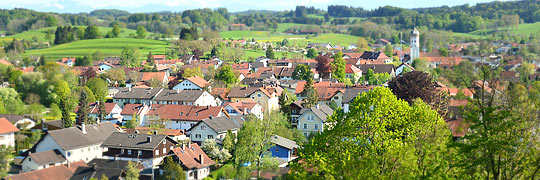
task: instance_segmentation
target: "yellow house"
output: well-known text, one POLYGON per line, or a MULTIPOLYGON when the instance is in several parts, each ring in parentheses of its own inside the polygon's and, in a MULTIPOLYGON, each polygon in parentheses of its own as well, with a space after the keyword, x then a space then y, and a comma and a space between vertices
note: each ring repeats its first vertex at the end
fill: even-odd
POLYGON ((279 96, 283 90, 280 86, 263 86, 261 87, 238 87, 232 88, 228 96, 231 102, 238 102, 246 100, 252 100, 256 102, 262 106, 264 111, 268 112, 279 109, 279 96))

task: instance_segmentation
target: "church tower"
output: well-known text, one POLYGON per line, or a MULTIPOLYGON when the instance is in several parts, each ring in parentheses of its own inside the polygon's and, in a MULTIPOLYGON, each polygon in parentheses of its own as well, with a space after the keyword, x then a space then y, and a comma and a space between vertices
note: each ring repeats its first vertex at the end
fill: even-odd
POLYGON ((410 41, 410 61, 412 64, 412 61, 420 57, 420 48, 419 41, 420 41, 419 37, 420 35, 419 31, 415 28, 414 28, 411 34, 410 41))

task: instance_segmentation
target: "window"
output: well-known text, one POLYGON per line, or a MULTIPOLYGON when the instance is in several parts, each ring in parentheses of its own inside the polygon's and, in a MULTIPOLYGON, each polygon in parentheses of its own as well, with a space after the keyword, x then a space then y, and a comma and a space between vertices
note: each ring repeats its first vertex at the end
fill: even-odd
POLYGON ((303 129, 307 129, 307 124, 305 122, 303 125, 303 129))
POLYGON ((295 114, 296 113, 296 109, 293 109, 292 112, 293 113, 295 114))
POLYGON ((130 155, 132 155, 132 150, 127 150, 127 154, 130 155))
POLYGON ((307 139, 308 135, 307 132, 306 134, 305 132, 304 135, 307 139))
POLYGON ((69 156, 70 158, 71 152, 68 151, 67 154, 68 158, 69 156))
POLYGON ((318 130, 318 124, 314 124, 314 129, 317 130, 318 130))
POLYGON ((214 138, 213 135, 208 135, 208 137, 207 135, 208 139, 213 139, 214 138))
POLYGON ((121 149, 121 150, 120 154, 124 154, 124 149, 121 149))
POLYGON ((206 126, 202 125, 201 128, 202 130, 206 130, 206 126))
POLYGON ((163 140, 163 144, 165 145, 166 144, 166 140, 163 140))
POLYGON ((155 154, 156 156, 159 155, 159 150, 155 150, 155 154))
POLYGON ((259 93, 256 95, 259 97, 261 97, 261 94, 259 93))
POLYGON ((166 148, 163 148, 163 153, 166 153, 166 148))
POLYGON ((195 134, 195 138, 201 138, 201 134, 195 134))
POLYGON ((336 100, 339 98, 337 96, 333 98, 336 100))
POLYGON ((142 150, 138 150, 138 156, 142 156, 142 150))

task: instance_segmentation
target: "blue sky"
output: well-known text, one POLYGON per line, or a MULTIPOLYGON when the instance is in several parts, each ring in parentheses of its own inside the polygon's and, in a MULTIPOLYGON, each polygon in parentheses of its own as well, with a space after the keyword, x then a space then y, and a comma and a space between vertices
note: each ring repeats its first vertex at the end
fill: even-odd
POLYGON ((373 9, 382 6, 388 5, 406 8, 425 7, 429 7, 446 5, 450 6, 461 5, 468 3, 471 5, 482 2, 489 2, 494 0, 3 0, 0 4, 0 9, 25 8, 39 11, 69 13, 88 12, 97 9, 110 9, 114 8, 134 12, 178 11, 182 11, 187 9, 227 7, 230 12, 244 11, 253 9, 260 10, 290 10, 294 9, 296 5, 301 5, 312 6, 324 9, 329 5, 344 5, 358 7, 362 7, 366 9, 373 9))

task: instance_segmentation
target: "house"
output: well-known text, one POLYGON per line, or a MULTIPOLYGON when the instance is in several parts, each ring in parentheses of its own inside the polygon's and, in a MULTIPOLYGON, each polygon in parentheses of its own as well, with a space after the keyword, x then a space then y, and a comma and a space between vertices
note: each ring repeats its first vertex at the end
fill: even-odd
POLYGON ((360 64, 387 64, 392 63, 392 59, 387 56, 382 52, 368 51, 364 51, 362 55, 360 57, 360 64))
POLYGON ((235 116, 231 117, 223 116, 221 117, 210 117, 201 121, 200 121, 188 130, 191 134, 191 140, 194 142, 201 142, 207 139, 218 139, 223 140, 225 137, 228 130, 231 130, 235 135, 241 127, 244 121, 243 116, 235 116))
POLYGON ((404 70, 407 71, 415 71, 415 70, 411 65, 404 63, 400 64, 395 70, 396 77, 397 76, 398 76, 402 74, 404 70), (407 69, 409 70, 406 70, 407 69))
POLYGON ((158 65, 165 65, 170 66, 175 65, 179 63, 183 63, 183 60, 181 59, 173 59, 171 60, 154 60, 155 64, 158 65))
POLYGON ((100 71, 108 71, 108 70, 113 68, 116 66, 112 64, 104 61, 101 62, 95 66, 98 66, 100 71))
POLYGON ((228 97, 228 93, 229 93, 227 89, 228 88, 213 88, 211 91, 211 95, 212 95, 218 98, 222 103, 227 102, 231 101, 230 100, 228 97))
POLYGON ((180 90, 203 90, 203 88, 208 87, 210 83, 204 79, 198 76, 194 76, 186 79, 175 86, 171 89, 175 90, 179 89, 180 90))
POLYGON ((348 59, 358 59, 364 54, 362 53, 343 53, 343 59, 347 60, 348 59))
POLYGON ((168 154, 172 155, 174 161, 180 164, 185 172, 187 180, 203 179, 209 175, 210 171, 210 166, 211 166, 217 163, 213 162, 196 143, 189 143, 187 146, 183 145, 180 147, 175 148, 168 154))
POLYGON ((310 108, 305 107, 300 110, 300 115, 297 120, 298 121, 297 126, 297 127, 303 135, 307 138, 311 133, 315 133, 322 132, 324 129, 325 124, 328 116, 332 115, 333 114, 333 110, 327 105, 323 104, 318 104, 313 107, 308 107, 310 108))
POLYGON ((165 128, 172 129, 176 129, 185 130, 189 129, 193 126, 198 122, 211 116, 214 117, 229 116, 222 106, 204 106, 182 105, 158 104, 152 105, 147 114, 142 120, 142 124, 150 124, 154 121, 164 121, 165 128))
POLYGON ((349 112, 350 108, 350 102, 351 104, 353 100, 362 93, 369 91, 372 88, 347 88, 343 96, 342 103, 343 110, 345 113, 349 112))
POLYGON ((155 132, 160 135, 165 135, 171 138, 175 141, 178 142, 182 141, 189 140, 189 139, 186 135, 183 130, 175 129, 160 128, 156 130, 155 129, 151 129, 148 127, 136 127, 132 129, 124 129, 124 132, 128 133, 147 134, 152 134, 155 132))
POLYGON ((98 124, 82 125, 74 127, 48 131, 48 134, 39 141, 32 149, 31 153, 36 153, 58 149, 66 159, 67 163, 75 162, 81 160, 87 162, 95 158, 102 158, 103 149, 101 145, 112 133, 120 131, 111 123, 107 122, 98 124))
POLYGON ((123 89, 122 89, 113 96, 113 102, 117 104, 122 108, 127 104, 144 104, 149 105, 152 103, 152 99, 162 91, 164 90, 160 88, 125 88, 123 89))
POLYGON ((5 118, 0 118, 0 145, 15 147, 15 133, 19 131, 20 130, 16 127, 9 121, 5 118))
POLYGON ((328 43, 309 43, 307 47, 306 48, 306 49, 313 48, 320 50, 326 49, 327 50, 332 48, 332 46, 328 43))
POLYGON ((74 57, 65 57, 67 58, 63 58, 59 61, 62 63, 68 66, 72 67, 76 64, 75 63, 76 58, 74 57))
POLYGON ((2 178, 4 180, 69 180, 74 174, 75 170, 79 167, 85 167, 88 165, 83 161, 77 161, 79 162, 75 162, 68 164, 70 165, 62 165, 54 166, 39 170, 27 172, 22 173, 2 178))
POLYGON ((396 76, 396 74, 395 69, 393 64, 366 64, 362 65, 359 65, 359 69, 362 71, 363 75, 367 74, 370 68, 371 69, 372 69, 374 73, 388 73, 392 78, 396 76))
POLYGON ((248 114, 252 114, 256 116, 261 119, 263 118, 263 107, 259 104, 252 100, 247 100, 245 101, 233 102, 227 103, 224 105, 224 109, 226 110, 229 115, 234 116, 244 115, 248 114))
POLYGON ((123 124, 124 126, 127 121, 131 121, 133 118, 133 116, 136 116, 139 125, 141 122, 140 120, 144 119, 146 115, 150 108, 150 106, 143 104, 126 104, 120 113, 123 118, 123 124))
POLYGON ((29 129, 33 128, 36 124, 36 121, 29 116, 25 115, 7 114, 0 114, 0 118, 4 118, 6 119, 19 129, 29 129))
POLYGON ((185 105, 206 106, 217 106, 221 102, 217 102, 215 98, 209 93, 203 90, 183 90, 178 89, 174 90, 163 90, 152 99, 152 104, 172 104, 185 105))
POLYGON ((168 153, 171 150, 176 147, 178 143, 165 135, 152 134, 148 135, 149 134, 126 133, 116 132, 110 135, 103 143, 101 147, 107 150, 102 154, 109 159, 119 160, 138 161, 146 167, 154 167, 158 165, 168 153))
POLYGON ((51 150, 34 153, 30 153, 28 156, 23 159, 22 164, 22 172, 34 171, 37 170, 44 169, 49 167, 62 165, 66 164, 67 166, 67 161, 66 159, 60 151, 56 149, 52 150, 51 150))
POLYGON ((33 127, 32 130, 40 130, 45 132, 55 130, 64 128, 61 120, 53 120, 51 121, 44 121, 41 123, 33 127))
POLYGON ((379 39, 375 41, 374 44, 375 47, 383 47, 388 45, 392 43, 391 42, 385 39, 379 39))
POLYGON ((297 148, 299 147, 296 142, 280 136, 276 135, 272 137, 272 142, 276 145, 270 148, 272 158, 273 157, 275 157, 284 160, 285 162, 289 162, 295 159, 296 151, 297 148))
POLYGON ((166 55, 154 55, 151 57, 155 60, 165 60, 166 59, 166 55))
POLYGON ((362 76, 362 70, 361 70, 354 65, 350 64, 346 64, 346 70, 345 68, 346 78, 349 78, 353 83, 358 81, 362 76))
POLYGON ((283 90, 280 86, 264 86, 262 87, 236 87, 232 88, 228 96, 231 102, 238 102, 247 100, 251 99, 261 105, 264 109, 264 111, 270 111, 279 109, 278 98, 281 94, 283 90))
POLYGON ((162 82, 163 85, 167 85, 168 83, 168 79, 169 73, 165 72, 143 72, 140 79, 140 82, 148 82, 152 80, 156 80, 160 82, 162 82))
MULTIPOLYGON (((81 166, 77 168, 70 179, 71 180, 81 180, 100 179, 104 176, 111 180, 116 180, 125 179, 127 167, 129 161, 121 160, 99 159, 94 159, 86 164, 90 166, 81 166)), ((137 164, 136 167, 137 169, 141 170, 144 168, 141 164, 137 164)))
MULTIPOLYGON (((105 121, 109 121, 112 123, 118 124, 122 124, 122 115, 121 117, 122 108, 115 103, 105 103, 105 121)), ((100 113, 99 110, 99 102, 89 103, 88 117, 91 118, 98 119, 100 113)), ((77 112, 79 107, 75 108, 75 112, 77 112)))

